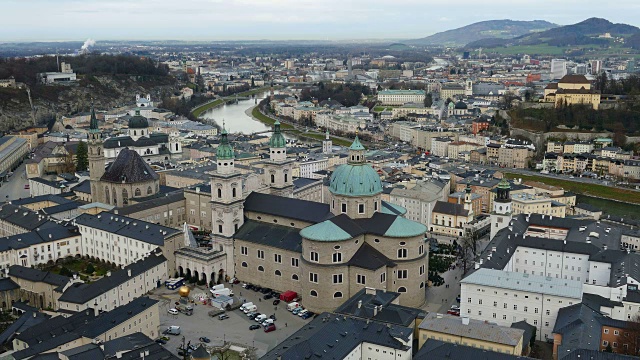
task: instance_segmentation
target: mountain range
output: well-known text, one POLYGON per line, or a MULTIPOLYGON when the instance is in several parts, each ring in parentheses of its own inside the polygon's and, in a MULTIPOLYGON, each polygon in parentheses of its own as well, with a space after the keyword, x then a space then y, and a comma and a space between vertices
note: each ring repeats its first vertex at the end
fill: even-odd
POLYGON ((531 33, 508 39, 492 38, 481 39, 465 44, 469 48, 477 48, 481 47, 486 48, 501 46, 510 46, 523 45, 527 46, 544 44, 561 47, 564 46, 587 45, 601 45, 605 46, 610 44, 611 39, 601 38, 599 36, 607 33, 614 37, 622 37, 626 39, 636 34, 633 38, 637 38, 637 34, 640 33, 640 28, 625 24, 615 24, 605 19, 597 18, 591 18, 575 24, 557 27, 540 32, 531 33))
POLYGON ((506 20, 489 20, 475 23, 459 28, 437 33, 423 38, 403 42, 409 45, 435 45, 458 46, 464 46, 469 43, 484 39, 510 39, 537 32, 548 30, 560 26, 543 20, 524 21, 506 20))

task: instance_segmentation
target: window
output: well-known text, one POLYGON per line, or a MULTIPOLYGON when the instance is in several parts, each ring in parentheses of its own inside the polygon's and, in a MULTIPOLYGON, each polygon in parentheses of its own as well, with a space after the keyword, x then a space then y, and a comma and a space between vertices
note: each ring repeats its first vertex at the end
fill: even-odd
POLYGON ((270 179, 271 179, 271 183, 275 183, 275 175, 273 174, 271 174, 270 179))
POLYGON ((365 212, 365 204, 358 204, 358 213, 360 214, 364 214, 365 212))
POLYGON ((604 328, 606 329, 604 329, 604 334, 609 334, 609 329, 604 328))
POLYGON ((274 262, 278 263, 282 263, 282 258, 280 254, 274 254, 274 262))
POLYGON ((333 274, 333 284, 339 284, 343 283, 343 274, 333 274))
POLYGON ((381 273, 380 276, 380 282, 383 283, 386 281, 386 273, 381 273))
POLYGON ((619 335, 619 331, 618 330, 614 330, 614 335, 617 335, 615 336, 619 335))
POLYGON ((218 232, 221 233, 223 232, 223 227, 222 225, 218 225, 218 232))
POLYGON ((470 298, 468 298, 468 303, 471 303, 472 301, 472 299, 470 298))
POLYGON ((398 249, 397 254, 399 259, 400 258, 406 258, 408 253, 407 249, 405 248, 400 248, 402 249, 398 249))
POLYGON ((333 263, 337 263, 342 261, 342 254, 339 252, 332 254, 332 259, 333 263))
POLYGON ((347 211, 347 205, 346 203, 342 203, 341 206, 341 211, 342 213, 346 213, 347 211))
POLYGON ((248 264, 246 262, 242 262, 241 266, 246 268, 247 266, 248 268, 248 264))
POLYGON ((609 344, 607 340, 603 340, 602 344, 603 346, 607 346, 609 344))
POLYGON ((397 292, 402 293, 406 293, 407 291, 405 287, 399 287, 397 291, 397 292))
POLYGON ((479 305, 482 305, 482 299, 479 299, 478 302, 479 305))
POLYGON ((281 276, 282 275, 280 270, 275 270, 274 274, 277 276, 281 276))
POLYGON ((291 266, 294 267, 299 267, 299 259, 295 258, 291 258, 291 266))
POLYGON ((319 260, 319 254, 317 252, 311 251, 310 254, 310 260, 316 262, 320 261, 319 260))
POLYGON ((550 310, 546 310, 546 315, 549 316, 550 314, 550 310))
POLYGON ((335 292, 333 296, 335 298, 341 298, 343 297, 342 292, 335 292))
POLYGON ((423 275, 425 272, 425 265, 421 265, 419 269, 419 275, 423 275))
POLYGON ((357 274, 356 280, 357 284, 362 284, 363 286, 366 282, 366 276, 364 275, 357 274))
POLYGON ((503 315, 503 320, 506 320, 507 318, 507 316, 505 315, 503 315))
POLYGON ((528 307, 526 306, 524 306, 524 312, 527 312, 528 311, 528 307))
POLYGON ((397 275, 398 273, 398 279, 407 279, 408 275, 408 270, 398 270, 397 275))
POLYGON ((503 308, 506 309, 507 309, 507 303, 503 303, 503 308))
POLYGON ((244 255, 248 255, 248 248, 244 246, 241 246, 241 254, 244 255))
POLYGON ((257 270, 261 272, 264 272, 264 270, 263 266, 258 266, 257 270))
POLYGON ((218 198, 222 198, 222 189, 220 188, 218 188, 217 191, 218 198))
POLYGON ((514 305, 513 308, 515 310, 517 310, 517 305, 514 305))
POLYGON ((310 296, 315 297, 319 296, 318 295, 317 291, 313 290, 310 291, 310 296))
POLYGON ((318 274, 314 273, 311 273, 310 271, 309 276, 309 281, 314 283, 318 283, 318 274))
POLYGON ((233 188, 232 189, 232 197, 234 197, 235 199, 237 191, 235 187, 233 188))
POLYGON ((257 250, 257 258, 262 259, 264 259, 265 255, 263 250, 257 250))
POLYGON ((292 280, 297 281, 299 280, 299 278, 297 274, 293 274, 292 276, 292 280))

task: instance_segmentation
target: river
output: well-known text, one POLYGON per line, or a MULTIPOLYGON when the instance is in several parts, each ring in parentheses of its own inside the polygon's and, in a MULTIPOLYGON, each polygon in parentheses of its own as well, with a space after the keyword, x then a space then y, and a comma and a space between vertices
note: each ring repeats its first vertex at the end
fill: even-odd
POLYGON ((230 133, 238 133, 249 134, 272 129, 271 127, 257 120, 246 114, 246 111, 256 105, 256 99, 258 103, 267 96, 267 92, 263 93, 257 94, 255 99, 245 100, 241 100, 237 103, 227 104, 214 108, 208 110, 201 115, 201 119, 214 120, 217 125, 221 127, 224 119, 226 129, 230 133))

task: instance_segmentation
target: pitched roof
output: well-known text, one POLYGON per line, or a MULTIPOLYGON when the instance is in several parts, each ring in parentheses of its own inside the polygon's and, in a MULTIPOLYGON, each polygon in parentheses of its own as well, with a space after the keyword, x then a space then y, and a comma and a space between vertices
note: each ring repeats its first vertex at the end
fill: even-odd
POLYGON ((460 345, 433 339, 428 339, 414 356, 412 360, 441 360, 462 359, 485 360, 506 360, 529 359, 531 358, 496 352, 478 348, 460 345))
POLYGON ((468 324, 463 323, 463 318, 456 316, 446 314, 428 313, 418 327, 421 329, 446 334, 489 342, 503 345, 516 346, 522 341, 524 330, 497 325, 478 320, 470 319, 468 324))
POLYGON ((287 218, 313 223, 318 223, 332 217, 328 204, 290 198, 267 194, 260 193, 253 191, 246 199, 244 203, 244 210, 248 211, 280 216, 287 218))
POLYGON ((295 252, 302 252, 302 239, 299 232, 299 229, 288 226, 277 225, 253 220, 246 220, 244 224, 235 233, 234 238, 237 239, 272 247, 279 248, 295 252))
POLYGON ((164 240, 181 232, 180 230, 163 226, 140 220, 135 219, 120 215, 105 213, 96 215, 82 214, 74 219, 75 223, 81 225, 98 229, 123 236, 128 237, 159 246, 164 246, 164 240))
POLYGON ((56 286, 63 286, 67 284, 71 279, 71 278, 64 276, 31 268, 18 265, 13 265, 9 267, 9 271, 8 275, 18 278, 23 279, 34 282, 41 282, 56 286))
POLYGON ((101 178, 101 181, 115 182, 122 183, 120 182, 130 183, 143 182, 160 179, 158 175, 140 156, 137 152, 125 148, 120 151, 114 162, 110 165, 101 178))
POLYGON ((438 213, 457 216, 469 216, 469 210, 465 209, 464 205, 460 204, 452 203, 441 201, 437 201, 433 208, 432 213, 438 213))
POLYGON ((512 272, 507 272, 499 270, 480 268, 475 271, 460 281, 462 283, 489 286, 499 288, 551 295, 578 299, 582 299, 582 283, 579 281, 546 277, 537 275, 512 272))
POLYGON ((360 247, 351 258, 348 263, 349 266, 359 267, 359 268, 371 270, 376 270, 384 266, 395 267, 396 265, 395 263, 368 243, 364 243, 360 247))
POLYGON ((590 84, 590 81, 583 75, 564 75, 559 81, 559 83, 575 83, 590 84))

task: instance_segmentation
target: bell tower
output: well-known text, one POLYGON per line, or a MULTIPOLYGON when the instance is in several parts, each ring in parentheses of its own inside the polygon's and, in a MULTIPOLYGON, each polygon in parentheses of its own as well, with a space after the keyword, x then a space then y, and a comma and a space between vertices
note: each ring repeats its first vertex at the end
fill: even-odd
POLYGON ((214 250, 220 250, 226 252, 226 263, 225 274, 231 277, 235 275, 234 258, 233 237, 236 232, 244 223, 243 206, 245 198, 243 194, 243 178, 241 173, 235 170, 234 163, 234 150, 229 142, 227 131, 223 128, 219 145, 216 151, 217 169, 211 174, 212 246, 214 250))
POLYGON ((292 166, 293 160, 287 159, 286 146, 286 140, 282 134, 279 121, 274 122, 274 130, 269 142, 269 160, 264 161, 264 183, 270 187, 270 194, 286 197, 291 197, 293 194, 292 166))
POLYGON ((493 208, 490 216, 491 219, 490 241, 502 229, 508 226, 511 219, 512 209, 512 201, 510 197, 510 184, 504 177, 497 186, 497 195, 493 202, 493 208))
POLYGON ((95 202, 105 202, 103 191, 100 181, 105 171, 105 159, 103 149, 102 135, 99 128, 93 105, 92 104, 90 123, 90 128, 88 136, 88 156, 92 201, 95 202))

